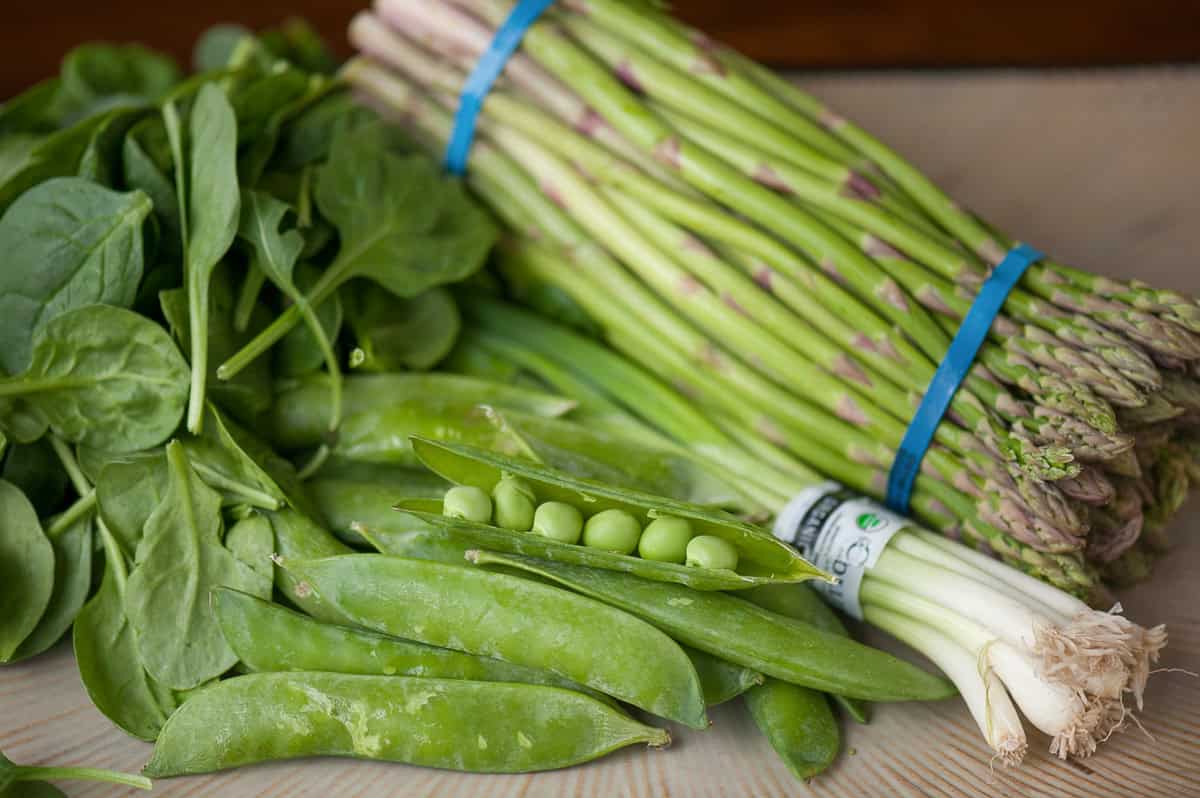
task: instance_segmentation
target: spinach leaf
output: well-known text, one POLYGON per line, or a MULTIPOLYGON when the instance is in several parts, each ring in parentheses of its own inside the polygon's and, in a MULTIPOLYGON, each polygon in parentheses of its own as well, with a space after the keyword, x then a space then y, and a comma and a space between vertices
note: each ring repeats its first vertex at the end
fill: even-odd
POLYGON ((67 54, 62 63, 60 92, 58 99, 62 112, 70 119, 80 119, 117 106, 156 102, 179 81, 181 76, 177 65, 167 57, 138 45, 120 45, 93 43, 78 47, 67 54))
POLYGON ((218 70, 228 65, 231 61, 235 52, 243 40, 253 40, 253 33, 243 26, 232 24, 218 24, 205 30, 197 40, 192 52, 192 63, 196 71, 203 72, 218 70))
MULTIPOLYGON (((231 281, 231 268, 220 263, 213 274, 210 286, 210 314, 207 330, 210 376, 222 359, 235 352, 270 323, 272 315, 261 303, 254 305, 246 331, 238 333, 234 325, 236 299, 231 281)), ((253 364, 234 379, 211 382, 210 398, 223 409, 244 423, 253 426, 273 402, 270 363, 265 360, 253 364)), ((190 329, 187 299, 185 290, 170 290, 159 295, 163 313, 172 331, 185 350, 190 349, 190 329)))
POLYGON ((381 372, 431 369, 451 352, 461 329, 461 319, 456 302, 448 290, 439 286, 409 299, 400 299, 360 281, 345 286, 341 293, 347 305, 347 316, 356 340, 356 347, 350 355, 351 367, 366 371, 381 372))
POLYGON ((94 133, 109 123, 111 117, 126 114, 125 110, 117 109, 105 114, 98 114, 42 138, 35 147, 25 149, 22 159, 13 159, 10 153, 2 163, 5 168, 0 173, 0 213, 4 212, 14 201, 28 190, 52 178, 76 174, 81 159, 92 140, 94 133))
POLYGON ((175 175, 179 207, 183 209, 182 240, 189 314, 191 351, 191 392, 188 405, 187 429, 195 434, 201 430, 208 373, 208 337, 209 291, 212 272, 231 245, 237 229, 240 199, 237 174, 237 119, 224 91, 216 83, 206 83, 200 90, 190 110, 187 168, 183 161, 182 132, 172 103, 164 107, 164 119, 175 159, 175 175))
MULTIPOLYGON (((111 461, 103 466, 95 483, 99 515, 123 551, 131 557, 136 550, 146 521, 166 495, 169 481, 164 452, 160 449, 150 452, 137 454, 125 459, 111 461)), ((81 467, 85 458, 81 457, 81 467)))
POLYGON ((128 188, 142 191, 152 200, 154 216, 161 227, 163 244, 162 256, 176 265, 182 261, 179 208, 173 182, 169 177, 171 158, 165 127, 160 117, 143 118, 129 130, 122 143, 122 166, 124 183, 128 188))
POLYGON ((257 513, 253 513, 232 526, 227 533, 225 543, 227 549, 240 561, 256 572, 269 584, 274 580, 274 565, 272 559, 275 550, 274 531, 268 519, 257 513))
POLYGON ((3 176, 18 171, 45 138, 43 135, 23 133, 0 135, 0 183, 3 183, 3 176))
POLYGON ((68 798, 58 787, 44 781, 23 781, 14 784, 7 788, 0 786, 0 798, 68 798))
POLYGON ((19 95, 0 104, 0 137, 17 133, 32 134, 41 134, 53 132, 59 126, 62 115, 59 97, 61 82, 59 78, 51 78, 35 85, 19 95))
POLYGON ((60 509, 66 496, 67 476, 48 441, 43 439, 30 444, 14 446, 5 461, 0 477, 20 489, 33 506, 39 517, 44 517, 60 509))
POLYGON ((340 132, 353 130, 365 125, 378 122, 377 114, 356 102, 349 91, 338 91, 326 95, 310 106, 284 127, 272 166, 278 170, 289 172, 326 160, 335 136, 340 132))
POLYGON ((334 73, 338 67, 338 62, 315 30, 302 18, 291 18, 286 20, 277 28, 261 32, 259 37, 264 47, 272 53, 298 66, 305 71, 329 74, 334 73))
POLYGON ((186 396, 186 363, 164 329, 136 313, 108 305, 90 305, 63 313, 45 324, 35 336, 31 366, 21 377, 0 379, 0 397, 22 397, 44 416, 52 430, 67 440, 117 452, 135 451, 159 444, 177 427, 186 396))
POLYGON ((35 442, 46 434, 48 422, 45 416, 22 397, 0 397, 0 429, 4 434, 6 439, 16 443, 27 444, 35 442))
POLYGON ((182 442, 190 462, 205 483, 229 497, 232 502, 273 510, 281 508, 287 501, 286 495, 267 473, 241 446, 218 411, 210 403, 201 435, 185 437, 182 442))
POLYGON ((145 109, 135 109, 108 115, 100 126, 94 130, 86 148, 82 154, 77 171, 78 176, 99 184, 112 187, 121 185, 123 176, 122 151, 126 133, 145 113, 145 109))
MULTIPOLYGON (((341 321, 341 304, 332 303, 332 308, 319 314, 312 309, 294 279, 295 263, 304 245, 303 236, 295 229, 280 234, 279 228, 289 207, 270 195, 259 191, 245 191, 238 234, 253 250, 252 263, 290 300, 299 308, 306 322, 309 337, 289 346, 308 352, 315 347, 319 359, 324 359, 331 378, 330 430, 335 429, 340 420, 340 391, 341 375, 337 357, 331 345, 341 321)), ((296 358, 294 354, 281 356, 286 366, 288 358, 296 358)), ((310 362, 306 371, 316 367, 310 362)))
POLYGON ((383 124, 374 124, 340 134, 334 141, 328 163, 320 170, 315 195, 319 211, 336 226, 340 239, 340 254, 324 275, 323 284, 335 288, 354 276, 370 278, 399 297, 413 297, 434 286, 460 280, 479 269, 497 234, 489 217, 468 198, 460 182, 443 178, 437 165, 426 157, 395 153, 383 124))
MULTIPOLYGON (((323 362, 335 377, 337 386, 340 390, 340 366, 330 342, 336 340, 344 320, 344 309, 339 294, 335 294, 313 311, 313 319, 303 326, 294 328, 283 339, 274 352, 274 372, 277 377, 297 377, 316 371, 323 362)), ((311 264, 302 264, 297 269, 296 276, 298 293, 312 287, 320 277, 320 270, 311 264)), ((340 411, 331 413, 330 430, 335 429, 340 411)), ((299 294, 301 302, 306 301, 303 294, 299 294)))
POLYGON ((279 455, 264 441, 230 419, 223 419, 224 425, 237 447, 262 468, 286 498, 288 504, 318 522, 324 522, 321 513, 309 496, 292 463, 279 455))
POLYGON ((74 621, 90 593, 92 577, 93 533, 94 513, 87 512, 50 539, 54 552, 54 574, 53 591, 39 623, 15 652, 14 660, 31 658, 47 650, 61 639, 74 621))
POLYGON ((0 540, 0 663, 9 661, 22 642, 36 627, 50 600, 53 589, 55 564, 53 547, 45 535, 33 507, 19 489, 0 479, 0 514, 4 527, 0 540))
POLYGON ((0 368, 14 374, 27 367, 32 337, 47 321, 68 310, 95 303, 129 306, 134 300, 143 269, 142 224, 151 210, 151 201, 143 192, 117 193, 82 178, 57 178, 45 182, 22 195, 0 219, 0 252, 5 252, 5 267, 0 270, 0 368))
POLYGON ((99 590, 77 615, 73 631, 73 647, 82 682, 93 704, 119 728, 140 739, 153 742, 174 705, 163 702, 163 690, 150 679, 139 658, 133 629, 127 617, 125 607, 128 578, 124 555, 103 524, 99 523, 96 528, 106 548, 105 571, 99 590))
MULTIPOLYGON (((328 163, 320 170, 315 195, 319 211, 338 228, 340 244, 338 255, 309 293, 308 303, 316 308, 343 284, 354 277, 367 277, 400 297, 414 296, 434 286, 459 280, 479 269, 496 235, 493 223, 466 195, 460 183, 444 179, 433 162, 424 157, 401 155, 393 150, 390 135, 382 124, 373 124, 351 131, 337 134, 328 163)), ((271 326, 217 370, 220 378, 232 377, 278 341, 303 317, 296 305, 278 317, 271 326)))
POLYGON ((137 550, 136 563, 129 577, 126 609, 135 632, 138 652, 146 671, 159 683, 173 690, 188 690, 219 676, 235 664, 238 658, 225 642, 210 608, 209 591, 215 586, 229 586, 268 599, 272 583, 234 557, 221 543, 220 495, 204 483, 190 465, 182 444, 175 440, 166 447, 170 486, 166 496, 148 519, 137 550))
POLYGON ((243 85, 230 96, 231 103, 237 117, 239 156, 238 168, 239 178, 244 185, 253 185, 261 176, 276 146, 280 132, 286 120, 306 106, 310 100, 321 92, 324 81, 313 78, 297 70, 280 66, 258 79, 243 85))

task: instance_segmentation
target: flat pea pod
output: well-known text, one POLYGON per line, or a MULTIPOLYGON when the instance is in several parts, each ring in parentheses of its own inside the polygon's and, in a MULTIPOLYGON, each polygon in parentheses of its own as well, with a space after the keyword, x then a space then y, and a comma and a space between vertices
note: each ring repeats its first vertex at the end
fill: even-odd
POLYGON ((364 537, 355 529, 363 527, 397 532, 429 528, 423 522, 392 509, 397 495, 409 496, 418 495, 433 500, 430 506, 440 506, 440 501, 448 486, 441 478, 426 472, 419 472, 409 469, 389 469, 398 473, 395 482, 390 485, 382 482, 329 478, 315 479, 305 484, 309 493, 334 535, 352 545, 364 544, 364 537))
POLYGON ((765 677, 756 671, 727 661, 697 649, 683 646, 685 652, 691 660, 699 676, 707 706, 712 707, 726 702, 763 683, 765 677))
POLYGON ((764 684, 752 688, 745 695, 746 705, 756 725, 793 774, 800 780, 809 779, 825 770, 837 756, 840 743, 840 733, 836 720, 825 696, 816 690, 769 678, 764 684))
POLYGON ((729 571, 712 570, 661 562, 585 546, 579 543, 568 543, 540 535, 509 530, 495 526, 441 515, 440 502, 421 499, 404 499, 395 506, 414 521, 440 531, 446 539, 464 543, 464 550, 473 546, 553 561, 628 573, 650 580, 675 583, 701 590, 737 590, 765 581, 758 577, 748 577, 729 571))
POLYGON ((547 671, 333 624, 325 623, 246 593, 228 588, 218 588, 212 592, 213 609, 225 639, 246 668, 254 672, 311 671, 384 676, 407 676, 541 684, 588 692, 587 688, 547 671))
MULTIPOLYGON (((451 397, 458 404, 485 404, 493 407, 517 410, 539 416, 560 416, 572 410, 577 403, 573 400, 545 392, 474 377, 435 373, 431 374, 380 374, 348 376, 343 381, 343 413, 348 417, 415 398, 451 397)), ((279 381, 275 386, 276 401, 270 417, 270 439, 282 449, 293 450, 315 446, 324 441, 328 433, 328 413, 331 385, 328 375, 310 375, 302 378, 279 381)))
POLYGON ((801 622, 772 613, 726 593, 693 590, 684 586, 652 581, 617 572, 477 550, 467 553, 469 562, 513 568, 547 579, 645 619, 684 644, 785 681, 847 696, 882 701, 937 700, 956 694, 952 683, 891 655, 801 622))
MULTIPOLYGON (((744 592, 740 596, 755 604, 780 615, 811 624, 824 631, 843 636, 849 636, 847 629, 832 608, 822 600, 816 592, 806 585, 764 585, 744 592)), ((833 697, 856 722, 867 723, 870 717, 869 705, 862 700, 833 695, 833 697)))
MULTIPOLYGON (((415 437, 412 442, 414 452, 425 466, 454 484, 474 485, 488 492, 507 474, 528 481, 540 502, 561 501, 579 507, 587 517, 608 509, 624 510, 634 516, 643 526, 660 515, 688 519, 696 535, 713 535, 731 543, 738 551, 741 573, 725 569, 710 569, 646 560, 639 557, 582 549, 572 552, 547 544, 540 553, 529 548, 528 535, 501 530, 493 535, 483 525, 454 527, 452 531, 461 536, 478 535, 477 546, 632 573, 647 579, 677 583, 704 590, 735 590, 768 583, 800 581, 815 578, 832 578, 803 559, 796 550, 761 528, 741 522, 727 514, 704 507, 579 478, 566 473, 483 450, 415 437)), ((403 504, 404 509, 428 510, 426 506, 403 504)))
POLYGON ((411 677, 296 672, 247 674, 222 681, 192 697, 171 716, 156 741, 153 755, 143 773, 155 778, 212 772, 266 761, 315 756, 343 756, 473 772, 510 773, 556 769, 588 761, 631 744, 666 745, 671 738, 666 731, 641 724, 611 706, 580 693, 548 686, 411 677))
MULTIPOLYGON (((275 553, 281 560, 322 558, 352 553, 351 549, 306 516, 292 509, 286 508, 280 511, 263 513, 271 523, 275 536, 275 553)), ((338 622, 344 621, 333 608, 326 607, 320 596, 315 595, 297 582, 293 576, 276 562, 274 570, 274 584, 277 590, 306 612, 322 620, 338 622)))
POLYGON ((407 639, 551 671, 655 714, 695 728, 708 728, 699 676, 682 650, 667 635, 643 621, 603 603, 524 578, 457 565, 382 555, 361 554, 283 564, 294 580, 355 625, 407 639))
POLYGON ((490 422, 491 410, 488 406, 439 397, 415 397, 346 416, 339 427, 332 451, 335 456, 353 460, 410 467, 420 467, 411 446, 411 437, 418 435, 473 445, 515 456, 533 459, 534 453, 514 431, 490 422))

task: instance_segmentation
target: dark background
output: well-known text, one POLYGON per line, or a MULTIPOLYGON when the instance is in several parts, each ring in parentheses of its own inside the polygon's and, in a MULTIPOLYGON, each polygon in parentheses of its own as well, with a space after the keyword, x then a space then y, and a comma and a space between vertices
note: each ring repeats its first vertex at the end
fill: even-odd
MULTIPOLYGON (((1088 2, 1057 2, 1053 0, 677 0, 672 4, 677 14, 763 62, 789 67, 1004 66, 1092 65, 1200 61, 1200 0, 1092 0, 1088 2)), ((61 55, 76 44, 89 40, 140 41, 168 51, 184 62, 198 33, 216 21, 238 22, 253 27, 271 24, 293 14, 309 19, 343 55, 347 50, 343 29, 347 21, 367 0, 167 0, 5 0, 0 26, 0 98, 56 71, 61 55)))

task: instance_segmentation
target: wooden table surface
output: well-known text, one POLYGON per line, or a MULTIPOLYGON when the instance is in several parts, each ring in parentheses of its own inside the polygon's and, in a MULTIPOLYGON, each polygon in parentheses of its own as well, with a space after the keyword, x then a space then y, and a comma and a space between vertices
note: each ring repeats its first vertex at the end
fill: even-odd
MULTIPOLYGON (((1200 69, 1165 69, 1087 73, 851 74, 801 78, 821 95, 883 136, 989 219, 1051 253, 1090 269, 1200 293, 1200 156, 1200 69)), ((401 766, 332 760, 276 764, 219 775, 158 783, 155 795, 375 798, 405 796, 747 796, 815 795, 854 798, 963 795, 1176 798, 1200 795, 1200 679, 1176 672, 1156 674, 1148 691, 1144 733, 1133 727, 1109 741, 1100 755, 1080 763, 1051 761, 1038 734, 1025 765, 1011 772, 994 765, 961 703, 879 706, 870 726, 848 726, 842 755, 833 769, 810 785, 796 784, 762 740, 737 702, 714 711, 714 729, 704 733, 679 731, 676 745, 665 751, 628 750, 585 767, 531 776, 469 776, 401 766)), ((0 749, 20 762, 82 763, 136 770, 148 758, 149 746, 125 737, 92 708, 81 689, 69 650, 64 646, 40 660, 0 670, 0 749)), ((1172 641, 1162 666, 1200 672, 1200 522, 1195 501, 1182 512, 1172 531, 1178 547, 1158 568, 1153 582, 1120 595, 1131 617, 1145 624, 1167 622, 1172 641)), ((136 793, 107 786, 66 785, 72 796, 122 796, 136 793)))

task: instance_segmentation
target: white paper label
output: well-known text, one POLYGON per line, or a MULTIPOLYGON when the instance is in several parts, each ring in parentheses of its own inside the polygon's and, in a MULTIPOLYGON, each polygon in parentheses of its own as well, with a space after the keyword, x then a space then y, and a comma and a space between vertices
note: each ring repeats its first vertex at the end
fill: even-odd
POLYGON ((870 499, 861 496, 835 482, 827 482, 804 489, 777 515, 773 530, 776 537, 795 546, 808 561, 838 578, 836 585, 816 580, 811 583, 831 604, 858 619, 863 618, 859 595, 863 574, 875 564, 891 537, 911 522, 870 499))

